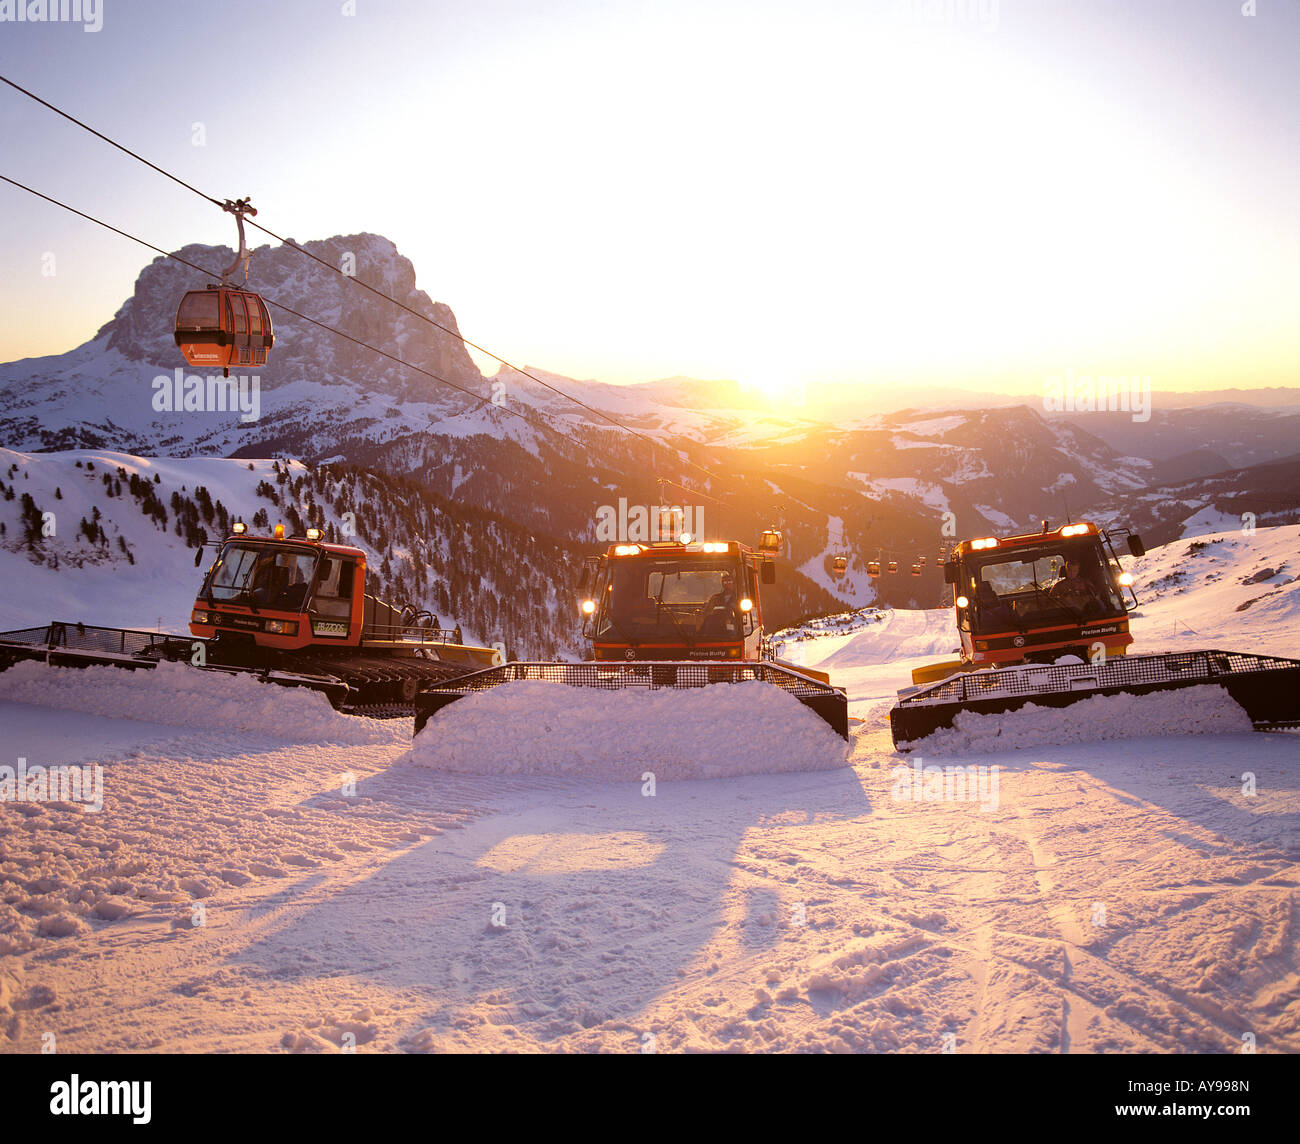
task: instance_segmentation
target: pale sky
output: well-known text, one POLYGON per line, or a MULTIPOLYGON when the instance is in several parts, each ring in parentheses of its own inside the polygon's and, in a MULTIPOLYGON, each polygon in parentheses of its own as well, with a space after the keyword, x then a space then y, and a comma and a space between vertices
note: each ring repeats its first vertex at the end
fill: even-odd
MULTIPOLYGON (((251 196, 267 226, 300 241, 365 230, 387 235, 415 265, 420 287, 454 309, 463 333, 510 360, 577 377, 629 383, 667 376, 728 377, 777 389, 801 383, 936 384, 1039 393, 1044 376, 1064 373, 1148 376, 1158 390, 1300 384, 1300 3, 1258 0, 1248 17, 1238 0, 942 0, 778 3, 761 0, 504 0, 354 1, 247 3, 102 0, 103 27, 0 22, 0 72, 218 197, 251 196)), ((0 361, 73 349, 112 316, 153 254, 0 183, 0 361)), ((0 171, 166 248, 234 239, 229 217, 7 88, 0 88, 0 171)))

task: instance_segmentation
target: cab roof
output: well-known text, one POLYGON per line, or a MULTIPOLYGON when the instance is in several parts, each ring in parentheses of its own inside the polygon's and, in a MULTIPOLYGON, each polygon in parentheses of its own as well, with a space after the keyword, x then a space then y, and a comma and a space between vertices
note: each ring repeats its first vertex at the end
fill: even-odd
POLYGON ((963 556, 996 549, 1014 549, 1040 545, 1061 540, 1077 540, 1089 537, 1098 538, 1101 532, 1094 522, 1080 522, 1064 525, 1056 528, 1004 537, 988 537, 961 541, 954 550, 954 556, 963 556))
POLYGON ((685 543, 680 541, 662 540, 652 541, 629 542, 610 545, 602 555, 606 558, 626 559, 631 557, 684 556, 754 555, 754 550, 740 541, 692 541, 685 543))
POLYGON ((281 537, 251 534, 247 532, 237 533, 232 532, 226 536, 225 542, 235 542, 274 546, 289 546, 325 552, 341 556, 365 559, 365 553, 360 549, 353 546, 328 543, 298 535, 281 537))

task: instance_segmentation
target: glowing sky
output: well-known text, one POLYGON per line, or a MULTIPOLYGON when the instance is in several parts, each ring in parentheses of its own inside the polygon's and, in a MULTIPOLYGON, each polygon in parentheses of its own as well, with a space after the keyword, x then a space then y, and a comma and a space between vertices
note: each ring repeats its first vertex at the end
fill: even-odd
MULTIPOLYGON (((103 0, 103 30, 0 22, 0 71, 218 197, 250 195, 269 227, 300 240, 365 230, 387 234, 415 264, 421 288, 454 308, 464 334, 507 358, 572 376, 629 382, 679 374, 777 385, 814 381, 955 385, 1037 393, 1046 374, 1148 375, 1156 389, 1300 384, 1300 222, 1300 4, 1259 0, 1251 17, 1233 0, 765 3, 761 0, 461 0, 420 3, 334 2, 187 4, 103 0)), ((64 351, 87 339, 118 307, 151 254, 0 183, 0 360, 64 351)), ((215 209, 6 88, 0 90, 0 171, 172 250, 188 242, 230 242, 234 226, 215 209)))

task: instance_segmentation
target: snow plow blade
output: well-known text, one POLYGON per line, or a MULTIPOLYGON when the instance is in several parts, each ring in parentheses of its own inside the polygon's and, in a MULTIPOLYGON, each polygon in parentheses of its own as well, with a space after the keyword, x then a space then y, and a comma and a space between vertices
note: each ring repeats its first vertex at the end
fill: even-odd
POLYGON ((889 713, 894 746, 903 750, 939 730, 952 727, 955 716, 967 711, 984 714, 1011 711, 1027 705, 1063 707, 1097 695, 1141 694, 1207 684, 1221 686, 1244 709, 1257 730, 1300 725, 1300 660, 1218 650, 1115 657, 1102 664, 1031 665, 960 673, 902 696, 889 713))
POLYGON ((54 622, 42 627, 0 632, 0 672, 25 659, 57 667, 111 666, 135 670, 156 668, 160 662, 179 662, 198 670, 228 674, 251 674, 264 681, 284 686, 303 687, 323 693, 336 708, 347 699, 351 690, 346 683, 333 677, 270 667, 255 669, 210 663, 199 666, 193 663, 195 645, 206 645, 208 641, 191 636, 180 636, 148 631, 102 627, 68 622, 54 622))
POLYGON ((192 654, 191 643, 198 642, 190 638, 153 632, 99 627, 67 622, 53 622, 44 626, 0 633, 0 671, 21 660, 43 661, 53 666, 77 666, 105 665, 132 668, 152 668, 162 660, 189 660, 192 654))
POLYGON ((826 722, 839 735, 848 740, 848 705, 845 691, 770 662, 643 661, 629 663, 607 662, 561 663, 515 662, 472 673, 430 688, 416 695, 414 733, 419 734, 438 711, 470 693, 521 680, 544 680, 572 686, 611 690, 672 688, 685 689, 752 680, 770 683, 787 691, 826 722))

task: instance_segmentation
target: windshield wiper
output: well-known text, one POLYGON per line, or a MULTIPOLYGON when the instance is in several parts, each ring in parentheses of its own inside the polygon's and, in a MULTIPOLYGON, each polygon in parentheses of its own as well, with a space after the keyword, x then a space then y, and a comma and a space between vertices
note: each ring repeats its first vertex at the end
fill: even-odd
POLYGON ((604 617, 613 628, 628 641, 629 645, 633 647, 639 647, 640 641, 631 636, 614 617, 611 611, 607 611, 604 617))
POLYGON ((247 605, 254 615, 259 614, 256 606, 253 601, 251 591, 248 587, 248 582, 256 567, 256 564, 250 566, 239 584, 234 597, 236 600, 247 597, 247 605))
POLYGON ((1035 580, 1032 584, 1034 590, 1045 597, 1053 607, 1066 611, 1080 626, 1086 622, 1084 617, 1063 601, 1054 597, 1035 580))
POLYGON ((690 649, 695 649, 696 643, 677 619, 671 607, 665 605, 661 597, 656 597, 657 611, 656 621, 658 619, 658 614, 666 610, 670 618, 685 642, 690 649))

